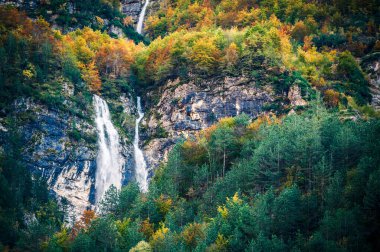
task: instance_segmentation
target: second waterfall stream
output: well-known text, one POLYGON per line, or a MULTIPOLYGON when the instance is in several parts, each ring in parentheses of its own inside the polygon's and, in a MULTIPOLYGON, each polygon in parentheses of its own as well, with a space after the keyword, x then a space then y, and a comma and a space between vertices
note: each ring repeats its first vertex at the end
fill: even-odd
POLYGON ((137 25, 136 30, 139 34, 142 34, 143 24, 146 11, 147 7, 149 3, 149 0, 146 0, 144 5, 140 13, 137 25))
POLYGON ((146 163, 143 154, 142 150, 139 147, 139 125, 144 115, 142 111, 141 105, 141 101, 140 97, 137 97, 137 106, 138 118, 136 119, 135 128, 135 135, 133 144, 134 148, 134 152, 136 180, 142 192, 147 192, 148 190, 148 173, 146 163))

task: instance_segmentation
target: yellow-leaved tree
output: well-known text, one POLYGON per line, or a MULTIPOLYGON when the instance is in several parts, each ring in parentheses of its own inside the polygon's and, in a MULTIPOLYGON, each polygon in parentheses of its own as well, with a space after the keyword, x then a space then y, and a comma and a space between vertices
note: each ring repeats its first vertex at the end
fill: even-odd
POLYGON ((195 69, 199 70, 201 73, 205 73, 213 71, 216 68, 217 64, 220 60, 221 53, 215 43, 215 39, 205 37, 201 39, 198 39, 190 49, 189 47, 188 57, 193 64, 195 69))
POLYGON ((155 250, 158 249, 157 251, 159 251, 158 247, 159 248, 163 243, 165 238, 165 235, 169 232, 169 228, 166 227, 164 223, 160 223, 160 227, 154 233, 151 238, 150 243, 155 250))
POLYGON ((133 50, 135 46, 133 42, 122 39, 112 39, 109 43, 103 44, 99 49, 96 55, 96 65, 98 66, 100 73, 113 77, 117 77, 126 76, 134 59, 133 56, 133 50))
POLYGON ((82 74, 82 78, 86 84, 87 84, 91 91, 95 92, 99 92, 101 88, 101 81, 99 75, 98 69, 97 69, 94 60, 87 65, 81 64, 80 67, 82 74))

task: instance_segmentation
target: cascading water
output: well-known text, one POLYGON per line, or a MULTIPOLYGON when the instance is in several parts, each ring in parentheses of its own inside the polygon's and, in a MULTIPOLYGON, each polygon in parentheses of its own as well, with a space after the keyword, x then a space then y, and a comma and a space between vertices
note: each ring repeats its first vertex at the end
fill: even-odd
POLYGON ((139 16, 139 19, 137 24, 136 31, 140 34, 142 33, 143 23, 146 11, 146 9, 149 3, 149 0, 146 0, 144 5, 139 16))
POLYGON ((96 202, 99 203, 107 189, 113 184, 118 190, 121 188, 122 172, 122 168, 124 164, 124 160, 120 153, 121 149, 119 142, 119 136, 117 131, 111 121, 110 114, 107 103, 103 99, 96 95, 94 95, 93 99, 96 115, 96 120, 95 120, 98 133, 98 140, 99 150, 97 158, 97 165, 95 185, 96 193, 96 202))
POLYGON ((137 106, 138 118, 136 119, 135 128, 134 147, 135 170, 136 174, 136 179, 141 191, 143 192, 147 192, 148 190, 148 173, 145 160, 143 154, 142 150, 139 147, 139 124, 142 119, 144 115, 141 108, 141 101, 140 97, 137 97, 137 106))

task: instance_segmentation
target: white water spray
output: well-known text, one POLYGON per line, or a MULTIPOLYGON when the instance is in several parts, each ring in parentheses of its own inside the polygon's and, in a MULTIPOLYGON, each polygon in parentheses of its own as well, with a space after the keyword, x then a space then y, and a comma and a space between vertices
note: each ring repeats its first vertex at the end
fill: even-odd
POLYGON ((142 31, 144 19, 146 11, 146 9, 149 3, 149 0, 146 0, 144 5, 139 16, 139 20, 138 21, 136 31, 140 34, 142 34, 142 31))
POLYGON ((142 150, 139 147, 139 124, 142 119, 144 115, 141 108, 141 101, 140 97, 137 97, 137 106, 138 118, 136 119, 135 128, 134 147, 135 170, 136 175, 136 179, 141 191, 143 192, 147 192, 148 190, 148 173, 145 160, 143 154, 142 150))
POLYGON ((117 131, 111 121, 110 114, 107 103, 103 99, 96 95, 94 95, 93 99, 96 115, 96 120, 95 120, 98 133, 98 140, 99 150, 97 158, 97 165, 95 185, 96 193, 96 203, 99 203, 105 193, 112 184, 118 189, 121 189, 122 169, 124 162, 124 160, 120 153, 121 149, 119 142, 119 136, 117 131))

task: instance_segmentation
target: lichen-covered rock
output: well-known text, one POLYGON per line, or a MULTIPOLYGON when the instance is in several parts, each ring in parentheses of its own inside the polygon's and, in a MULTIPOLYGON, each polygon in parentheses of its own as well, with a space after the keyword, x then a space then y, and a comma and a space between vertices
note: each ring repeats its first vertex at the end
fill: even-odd
POLYGON ((19 99, 14 106, 14 118, 18 118, 19 129, 26 147, 23 151, 25 162, 33 174, 46 178, 50 189, 59 198, 66 198, 73 211, 78 214, 85 209, 90 206, 94 192, 93 184, 96 167, 96 156, 97 152, 96 137, 96 131, 91 120, 87 120, 76 116, 70 115, 69 111, 65 111, 49 109, 45 106, 28 99, 19 99), (22 122, 19 118, 23 118, 22 122))
POLYGON ((160 163, 165 163, 167 160, 169 152, 175 143, 176 138, 155 138, 157 139, 152 139, 144 148, 144 156, 146 160, 147 164, 148 172, 148 177, 152 177, 154 175, 154 171, 160 163))
POLYGON ((303 99, 301 95, 301 91, 298 85, 294 85, 290 87, 288 94, 288 98, 290 102, 291 106, 306 106, 307 104, 307 102, 303 99))
MULTIPOLYGON (((210 126, 221 118, 235 116, 244 113, 253 118, 257 117, 263 110, 263 105, 274 100, 274 94, 272 88, 268 86, 260 87, 253 80, 242 77, 228 77, 224 79, 211 79, 196 85, 193 81, 186 83, 180 83, 180 80, 170 81, 157 92, 161 95, 157 105, 147 105, 151 108, 149 116, 145 119, 144 124, 149 130, 152 140, 147 143, 144 148, 147 161, 149 166, 154 169, 162 161, 166 160, 168 152, 176 141, 181 137, 186 137, 210 126)), ((149 93, 147 97, 153 97, 155 93, 149 93)))
POLYGON ((380 52, 378 52, 367 56, 363 61, 362 64, 363 67, 368 76, 372 98, 372 100, 371 104, 376 110, 380 110, 380 52))
POLYGON ((121 3, 121 12, 127 16, 131 17, 135 24, 136 23, 137 23, 140 12, 144 3, 143 1, 139 0, 122 0, 121 3))
POLYGON ((119 27, 112 25, 111 25, 108 31, 109 34, 113 34, 117 36, 119 38, 120 38, 124 37, 124 33, 122 29, 119 27))

